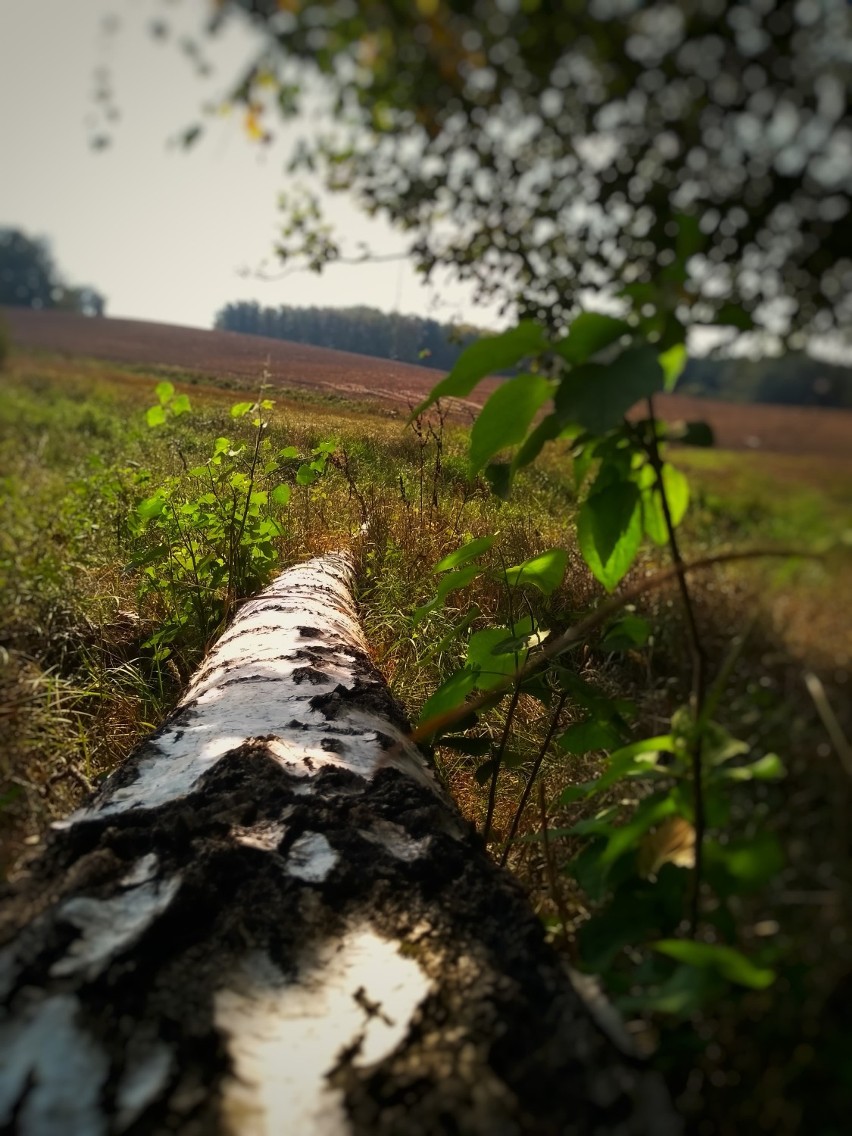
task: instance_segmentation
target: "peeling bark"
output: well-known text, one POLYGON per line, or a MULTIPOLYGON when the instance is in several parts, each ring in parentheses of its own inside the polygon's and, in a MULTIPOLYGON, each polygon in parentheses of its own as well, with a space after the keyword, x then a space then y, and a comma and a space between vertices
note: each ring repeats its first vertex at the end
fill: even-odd
POLYGON ((350 597, 351 565, 342 555, 330 555, 290 570, 243 609, 205 661, 178 707, 85 807, 60 825, 48 849, 6 899, 0 924, 0 1130, 47 1136, 154 1133, 345 1136, 439 1134, 675 1133, 679 1130, 660 1080, 602 1034, 512 879, 493 864, 407 737, 407 724, 371 661, 350 597))

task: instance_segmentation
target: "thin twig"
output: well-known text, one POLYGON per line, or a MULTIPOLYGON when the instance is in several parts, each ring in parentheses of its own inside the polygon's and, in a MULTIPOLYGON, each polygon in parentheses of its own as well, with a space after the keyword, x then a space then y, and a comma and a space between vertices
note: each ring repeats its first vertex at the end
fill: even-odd
POLYGON ((549 726, 534 763, 517 808, 510 829, 500 860, 501 867, 506 865, 510 849, 516 835, 534 783, 547 753, 551 741, 556 730, 561 712, 567 699, 567 692, 563 692, 552 716, 549 726))
POLYGON ((561 929, 560 937, 563 941, 567 939, 567 933, 568 919, 558 881, 558 875, 548 834, 548 819, 545 784, 543 778, 539 783, 539 804, 540 810, 542 843, 549 888, 560 921, 561 929))
POLYGON ((489 837, 496 801, 496 793, 499 774, 508 739, 514 714, 520 697, 521 688, 519 683, 514 688, 505 723, 496 755, 493 760, 493 766, 490 785, 486 817, 483 829, 483 841, 487 844, 489 837))
MULTIPOLYGON (((646 449, 656 477, 656 485, 663 513, 668 543, 674 567, 688 629, 692 660, 692 704, 693 718, 697 726, 702 723, 706 690, 707 656, 700 634, 691 593, 686 579, 685 564, 680 550, 663 477, 663 466, 656 434, 657 426, 653 398, 649 397, 647 403, 650 428, 646 449)), ((704 733, 698 728, 693 739, 691 758, 693 787, 694 839, 694 865, 690 917, 690 933, 693 938, 697 932, 700 916, 700 898, 703 869, 703 848, 706 829, 706 810, 704 796, 702 750, 704 733)))
MULTIPOLYGON (((366 264, 372 264, 385 263, 404 260, 410 256, 410 250, 395 253, 383 254, 374 254, 368 253, 364 255, 348 257, 343 256, 335 257, 331 263, 335 265, 345 265, 360 266, 366 264)), ((265 282, 277 282, 293 275, 316 270, 312 268, 310 264, 293 264, 278 273, 268 273, 261 269, 248 270, 239 274, 245 277, 256 279, 265 282)))
MULTIPOLYGON (((495 697, 506 693, 515 685, 539 670, 545 662, 573 646, 627 605, 676 578, 679 570, 671 566, 626 589, 621 595, 612 597, 584 619, 558 636, 546 642, 518 672, 472 700, 421 723, 410 734, 410 740, 416 743, 430 740, 435 734, 444 732, 487 705, 493 705, 495 697)), ((688 575, 728 563, 765 558, 799 558, 822 559, 825 554, 808 550, 784 548, 765 548, 715 554, 683 565, 683 572, 688 575)))
POLYGON ((847 774, 852 778, 852 748, 828 699, 823 683, 815 673, 807 670, 804 674, 804 682, 813 701, 818 714, 836 752, 847 774))

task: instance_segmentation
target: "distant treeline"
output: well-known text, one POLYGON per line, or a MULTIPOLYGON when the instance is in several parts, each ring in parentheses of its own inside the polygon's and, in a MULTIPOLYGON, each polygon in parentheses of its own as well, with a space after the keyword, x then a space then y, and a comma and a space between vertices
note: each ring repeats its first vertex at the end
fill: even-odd
POLYGON ((739 402, 767 403, 852 409, 852 369, 821 361, 803 353, 790 353, 779 357, 756 360, 737 358, 724 359, 712 358, 690 359, 677 389, 679 393, 739 402))
POLYGON ((482 334, 480 330, 469 327, 460 328, 431 319, 408 315, 388 314, 366 306, 343 308, 307 307, 263 307, 253 301, 227 304, 215 317, 214 328, 265 336, 422 365, 444 370, 451 369, 463 348, 482 334))
MULTIPOLYGON (((215 317, 215 328, 281 339, 450 370, 464 347, 484 333, 474 327, 459 327, 409 315, 391 315, 366 306, 344 308, 296 307, 263 307, 253 301, 227 304, 215 317)), ((823 362, 802 353, 790 353, 784 356, 759 360, 704 358, 690 359, 677 390, 682 393, 731 401, 852 408, 852 369, 823 362)))

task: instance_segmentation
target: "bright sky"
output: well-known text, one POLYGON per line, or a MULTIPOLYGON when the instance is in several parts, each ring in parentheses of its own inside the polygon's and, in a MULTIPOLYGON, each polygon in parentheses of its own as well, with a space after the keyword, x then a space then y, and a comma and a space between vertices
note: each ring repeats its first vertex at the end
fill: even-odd
MULTIPOLYGON (((189 152, 168 144, 175 135, 198 120, 203 103, 220 99, 251 53, 251 37, 239 28, 205 46, 215 69, 210 79, 200 79, 173 39, 156 44, 146 30, 154 19, 179 20, 185 28, 197 27, 201 0, 0 0, 0 224, 50 239, 55 261, 70 284, 92 284, 107 296, 108 314, 204 327, 211 325, 215 311, 229 300, 254 299, 265 305, 363 305, 497 327, 502 322, 493 311, 472 306, 469 291, 461 286, 425 287, 407 262, 337 267, 321 274, 299 273, 273 283, 238 276, 240 268, 257 268, 270 254, 277 230, 277 196, 286 186, 286 138, 270 150, 250 145, 236 117, 213 119, 203 140, 189 152), (95 69, 106 64, 112 69, 116 103, 121 113, 109 148, 97 152, 89 146, 98 112, 93 98, 95 69), (120 30, 109 36, 102 23, 111 14, 120 18, 120 30)), ((386 225, 366 220, 340 196, 329 201, 328 217, 350 241, 367 240, 375 253, 387 254, 404 249, 403 240, 386 225)))

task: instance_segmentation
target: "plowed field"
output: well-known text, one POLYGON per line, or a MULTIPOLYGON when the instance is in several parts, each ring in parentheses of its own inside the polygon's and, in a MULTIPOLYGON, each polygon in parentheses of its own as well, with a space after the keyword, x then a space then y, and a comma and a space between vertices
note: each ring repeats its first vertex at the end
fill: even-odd
MULTIPOLYGON (((267 365, 272 381, 286 387, 304 387, 357 399, 374 399, 404 410, 420 401, 442 375, 439 371, 403 363, 256 336, 124 319, 92 319, 69 313, 6 308, 1 310, 15 344, 23 348, 105 359, 127 364, 167 366, 253 384, 267 365)), ((676 395, 659 396, 659 413, 667 419, 702 419, 713 426, 719 448, 814 454, 837 458, 852 457, 852 412, 804 407, 735 404, 676 395)), ((470 406, 479 405, 498 382, 490 379, 480 385, 470 406)))

